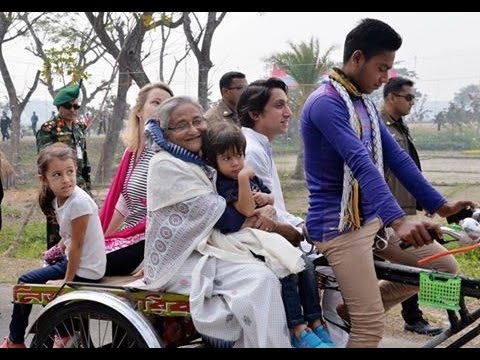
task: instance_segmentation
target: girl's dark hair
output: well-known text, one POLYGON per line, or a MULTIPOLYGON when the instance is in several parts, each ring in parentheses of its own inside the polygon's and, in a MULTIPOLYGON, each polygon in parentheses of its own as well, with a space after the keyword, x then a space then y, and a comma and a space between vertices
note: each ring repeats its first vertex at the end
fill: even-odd
MULTIPOLYGON (((38 174, 45 177, 50 163, 53 159, 58 159, 63 160, 72 159, 76 167, 77 165, 76 154, 74 150, 65 144, 61 143, 55 143, 47 146, 39 152, 37 160, 37 166, 38 174)), ((53 208, 52 203, 55 197, 53 192, 43 180, 38 198, 40 207, 43 213, 46 215, 52 214, 53 208)))
POLYGON ((285 82, 278 78, 272 77, 266 80, 258 80, 250 83, 241 95, 237 107, 237 111, 242 126, 250 128, 253 128, 255 123, 250 114, 250 112, 262 113, 271 96, 272 90, 278 88, 282 90, 288 95, 288 87, 285 82))
POLYGON ((216 159, 217 155, 225 153, 228 151, 232 151, 240 154, 245 155, 246 145, 246 139, 241 130, 238 126, 228 121, 213 123, 206 132, 203 143, 203 151, 204 157, 208 164, 216 168, 217 168, 217 163, 216 159))

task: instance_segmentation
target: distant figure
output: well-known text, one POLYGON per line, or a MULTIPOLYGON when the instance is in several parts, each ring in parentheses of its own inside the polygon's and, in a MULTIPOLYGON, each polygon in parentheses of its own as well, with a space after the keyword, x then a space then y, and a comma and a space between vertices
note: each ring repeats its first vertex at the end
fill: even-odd
POLYGON ((56 118, 56 113, 57 112, 53 111, 51 112, 51 116, 49 120, 55 120, 56 118))
POLYGON ((106 133, 106 121, 102 116, 98 121, 97 135, 99 135, 103 133, 106 133))
POLYGON ((87 126, 87 130, 93 123, 94 119, 92 113, 87 111, 84 115, 84 121, 87 126))
POLYGON ((9 130, 9 129, 11 125, 11 120, 7 115, 6 111, 5 110, 2 112, 2 116, 0 119, 0 127, 2 135, 2 141, 8 140, 10 139, 9 130))
POLYGON ((37 129, 38 117, 35 111, 33 111, 33 113, 31 117, 31 125, 34 137, 36 135, 37 129))
POLYGON ((85 131, 86 135, 90 136, 90 129, 94 119, 92 115, 88 110, 83 116, 83 120, 86 125, 86 129, 85 131))
POLYGON ((229 121, 238 125, 239 125, 239 120, 236 108, 241 94, 247 86, 246 76, 240 72, 226 72, 221 78, 219 83, 222 99, 205 113, 205 118, 209 124, 216 122, 229 121))

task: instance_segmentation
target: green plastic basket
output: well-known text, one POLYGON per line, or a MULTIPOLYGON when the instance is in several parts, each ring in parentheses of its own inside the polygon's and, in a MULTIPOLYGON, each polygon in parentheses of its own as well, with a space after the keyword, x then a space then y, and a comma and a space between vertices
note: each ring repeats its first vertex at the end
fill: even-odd
POLYGON ((455 275, 426 272, 421 272, 420 275, 419 298, 418 304, 439 308, 453 310, 457 310, 460 308, 459 303, 460 298, 461 278, 455 275))

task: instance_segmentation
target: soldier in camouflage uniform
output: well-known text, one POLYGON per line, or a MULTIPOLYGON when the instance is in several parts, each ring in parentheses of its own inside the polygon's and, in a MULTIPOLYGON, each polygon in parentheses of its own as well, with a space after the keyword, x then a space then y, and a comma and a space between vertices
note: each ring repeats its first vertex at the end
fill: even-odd
MULTIPOLYGON (((36 137, 37 150, 38 152, 48 145, 57 142, 61 142, 69 146, 76 151, 77 157, 77 185, 89 193, 91 189, 90 175, 91 169, 86 148, 86 137, 85 132, 87 127, 85 123, 77 118, 77 111, 79 108, 78 99, 81 83, 69 85, 59 91, 55 97, 53 104, 58 108, 58 114, 55 118, 44 123, 37 132, 36 137)), ((47 248, 51 247, 60 241, 59 229, 55 214, 44 212, 47 219, 47 248)))
POLYGON ((205 113, 205 118, 209 124, 216 122, 229 121, 240 126, 240 124, 237 112, 237 106, 240 96, 247 85, 246 76, 240 72, 226 72, 221 78, 219 83, 222 99, 205 113))

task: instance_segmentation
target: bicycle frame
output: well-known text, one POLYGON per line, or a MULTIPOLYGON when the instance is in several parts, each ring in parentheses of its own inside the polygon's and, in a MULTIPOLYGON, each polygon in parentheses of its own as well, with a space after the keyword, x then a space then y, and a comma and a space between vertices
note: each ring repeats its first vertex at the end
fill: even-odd
MULTIPOLYGON (((428 348, 436 347, 475 322, 480 316, 480 308, 470 312, 465 303, 465 297, 470 297, 480 299, 480 279, 475 279, 460 275, 461 281, 460 310, 456 311, 450 310, 446 310, 450 324, 450 327, 424 344, 423 347, 428 348)), ((436 271, 379 261, 375 261, 375 268, 379 279, 387 280, 410 285, 419 286, 419 276, 420 272, 440 273, 436 271)), ((466 344, 480 334, 480 323, 447 346, 447 348, 457 348, 466 344)))

